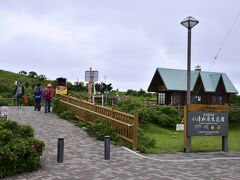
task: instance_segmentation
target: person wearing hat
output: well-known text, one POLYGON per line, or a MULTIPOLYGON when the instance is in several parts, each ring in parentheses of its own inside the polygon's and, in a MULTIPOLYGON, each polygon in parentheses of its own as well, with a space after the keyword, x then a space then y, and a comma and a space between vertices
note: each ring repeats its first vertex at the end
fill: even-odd
POLYGON ((36 112, 36 110, 40 111, 41 109, 41 104, 42 90, 41 83, 38 83, 36 88, 34 90, 34 96, 35 102, 34 109, 36 112))
POLYGON ((50 84, 46 84, 48 85, 44 88, 42 98, 43 96, 45 108, 43 109, 45 109, 45 113, 50 112, 51 105, 51 101, 54 95, 54 90, 53 92, 52 85, 50 84))

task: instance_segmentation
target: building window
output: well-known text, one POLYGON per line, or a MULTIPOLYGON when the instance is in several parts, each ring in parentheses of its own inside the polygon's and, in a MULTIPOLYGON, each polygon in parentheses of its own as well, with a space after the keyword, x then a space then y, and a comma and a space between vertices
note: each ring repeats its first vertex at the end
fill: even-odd
POLYGON ((181 103, 181 95, 178 93, 173 93, 171 96, 171 104, 174 105, 180 105, 181 103))
POLYGON ((165 104, 165 93, 158 93, 158 104, 163 105, 165 104))
POLYGON ((212 104, 223 104, 223 100, 222 96, 212 96, 211 101, 212 104))
POLYGON ((194 103, 202 103, 202 97, 198 95, 193 96, 191 98, 191 102, 194 103))

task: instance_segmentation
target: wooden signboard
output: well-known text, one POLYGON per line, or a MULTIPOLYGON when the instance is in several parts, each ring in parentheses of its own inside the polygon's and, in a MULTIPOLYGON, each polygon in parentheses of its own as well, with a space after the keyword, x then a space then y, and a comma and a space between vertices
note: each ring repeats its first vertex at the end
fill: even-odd
POLYGON ((229 106, 227 105, 216 105, 194 104, 190 104, 186 106, 185 105, 184 114, 184 140, 185 150, 187 153, 190 152, 191 142, 191 136, 222 136, 222 148, 223 152, 228 150, 227 146, 228 128, 228 116, 229 106))

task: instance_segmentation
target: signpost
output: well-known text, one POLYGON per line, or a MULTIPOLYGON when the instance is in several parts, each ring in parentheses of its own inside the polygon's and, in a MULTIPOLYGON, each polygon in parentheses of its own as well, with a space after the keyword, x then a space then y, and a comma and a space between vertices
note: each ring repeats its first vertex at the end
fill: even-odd
MULTIPOLYGON (((98 71, 92 71, 92 69, 90 66, 90 71, 85 71, 85 81, 89 82, 88 85, 88 101, 92 103, 93 101, 94 103, 94 95, 93 97, 92 94, 92 85, 95 84, 93 83, 98 81, 98 71)), ((95 96, 95 85, 94 87, 94 94, 95 96)))
POLYGON ((92 71, 90 67, 90 71, 85 71, 85 81, 89 82, 89 81, 93 82, 97 82, 98 80, 98 73, 99 75, 98 71, 92 71))
POLYGON ((186 151, 188 154, 190 152, 191 144, 186 144, 186 139, 190 139, 191 141, 191 136, 222 136, 222 151, 228 151, 228 114, 229 106, 227 105, 210 105, 194 104, 190 104, 186 106, 184 116, 184 143, 186 151))
POLYGON ((228 132, 228 113, 224 112, 188 112, 188 135, 191 136, 227 136, 228 132))

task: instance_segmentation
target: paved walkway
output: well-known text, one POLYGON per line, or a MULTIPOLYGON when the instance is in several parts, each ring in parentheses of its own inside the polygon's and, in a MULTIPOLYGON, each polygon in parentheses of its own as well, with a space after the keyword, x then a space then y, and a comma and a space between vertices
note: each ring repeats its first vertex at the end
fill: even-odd
POLYGON ((36 137, 44 141, 46 145, 42 158, 42 167, 39 171, 30 172, 6 179, 73 179, 81 179, 85 180, 100 179, 152 179, 150 180, 164 179, 240 179, 240 154, 235 152, 225 153, 221 152, 217 153, 207 153, 187 154, 182 153, 158 155, 150 155, 147 157, 132 152, 125 148, 119 146, 111 145, 111 160, 104 160, 103 148, 103 142, 95 140, 94 138, 89 137, 83 129, 79 128, 68 122, 59 118, 55 114, 49 113, 46 114, 42 112, 34 111, 32 107, 24 107, 20 110, 15 107, 9 107, 9 119, 17 121, 25 124, 29 124, 35 129, 36 137), (64 137, 65 144, 64 155, 64 163, 56 163, 57 141, 58 137, 64 137))

